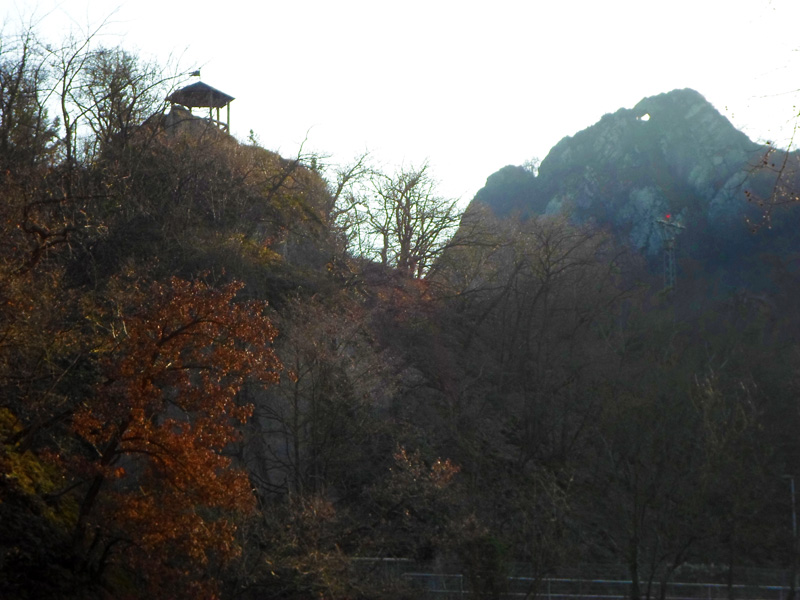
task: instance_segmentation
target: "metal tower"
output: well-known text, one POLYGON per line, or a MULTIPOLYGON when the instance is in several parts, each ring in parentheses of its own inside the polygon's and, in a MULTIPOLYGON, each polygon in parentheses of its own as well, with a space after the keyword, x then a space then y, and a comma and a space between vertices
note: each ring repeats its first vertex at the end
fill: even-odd
POLYGON ((663 219, 657 219, 656 221, 659 226, 664 244, 664 291, 674 290, 676 286, 676 266, 675 255, 676 237, 685 227, 672 219, 672 215, 667 213, 663 219))

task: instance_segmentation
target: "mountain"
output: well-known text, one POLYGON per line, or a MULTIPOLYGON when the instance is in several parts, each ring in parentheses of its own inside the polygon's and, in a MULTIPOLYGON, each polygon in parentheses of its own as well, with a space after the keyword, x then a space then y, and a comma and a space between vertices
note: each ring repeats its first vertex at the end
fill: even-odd
POLYGON ((704 276, 718 275, 727 287, 764 287, 760 261, 766 255, 789 256, 800 249, 796 234, 799 212, 787 209, 772 215, 771 226, 754 233, 747 222, 760 222, 764 210, 748 200, 746 191, 762 198, 770 196, 775 177, 759 168, 770 147, 758 144, 739 131, 700 94, 692 89, 682 89, 643 99, 631 109, 620 109, 584 130, 561 140, 542 162, 537 175, 521 167, 508 166, 491 175, 472 201, 488 205, 497 214, 544 215, 567 211, 576 222, 593 222, 614 232, 618 238, 644 254, 655 265, 663 247, 658 221, 666 218, 683 226, 678 241, 678 264, 696 260, 704 276))

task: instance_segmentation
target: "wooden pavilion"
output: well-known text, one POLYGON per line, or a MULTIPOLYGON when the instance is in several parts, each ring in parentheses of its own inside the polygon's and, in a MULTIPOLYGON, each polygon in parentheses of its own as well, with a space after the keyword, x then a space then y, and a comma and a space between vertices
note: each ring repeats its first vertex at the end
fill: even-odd
POLYGON ((230 104, 235 98, 202 82, 198 81, 173 92, 167 99, 174 104, 188 108, 191 113, 192 108, 209 108, 208 120, 225 131, 230 133, 230 104), (226 120, 224 124, 220 119, 220 111, 221 107, 226 107, 226 120), (216 107, 216 120, 213 111, 216 107))

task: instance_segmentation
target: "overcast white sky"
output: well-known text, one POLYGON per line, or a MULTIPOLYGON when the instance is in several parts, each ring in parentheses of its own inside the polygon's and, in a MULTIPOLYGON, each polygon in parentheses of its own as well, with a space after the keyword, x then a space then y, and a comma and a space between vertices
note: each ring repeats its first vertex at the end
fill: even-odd
POLYGON ((231 106, 232 133, 244 140, 252 128, 263 146, 292 156, 307 135, 306 149, 331 155, 331 162, 345 162, 367 149, 385 168, 429 162, 444 194, 468 202, 490 174, 503 166, 543 157, 560 139, 592 125, 605 113, 631 107, 644 97, 688 86, 698 91, 755 141, 784 140, 792 128, 800 85, 800 0, 457 0, 236 0, 180 2, 169 0, 0 0, 0 15, 6 11, 6 33, 33 15, 44 19, 37 29, 56 42, 71 29, 80 34, 112 14, 103 44, 118 43, 147 57, 179 56, 185 70, 201 67, 203 81, 237 98, 231 106))

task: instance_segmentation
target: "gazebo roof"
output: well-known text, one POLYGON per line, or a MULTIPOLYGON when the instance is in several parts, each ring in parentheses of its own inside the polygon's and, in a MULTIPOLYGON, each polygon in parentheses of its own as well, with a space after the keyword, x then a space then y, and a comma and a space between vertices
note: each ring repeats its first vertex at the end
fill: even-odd
POLYGON ((198 107, 209 107, 220 108, 231 102, 234 98, 200 81, 175 91, 167 99, 174 103, 180 104, 189 108, 198 107))

